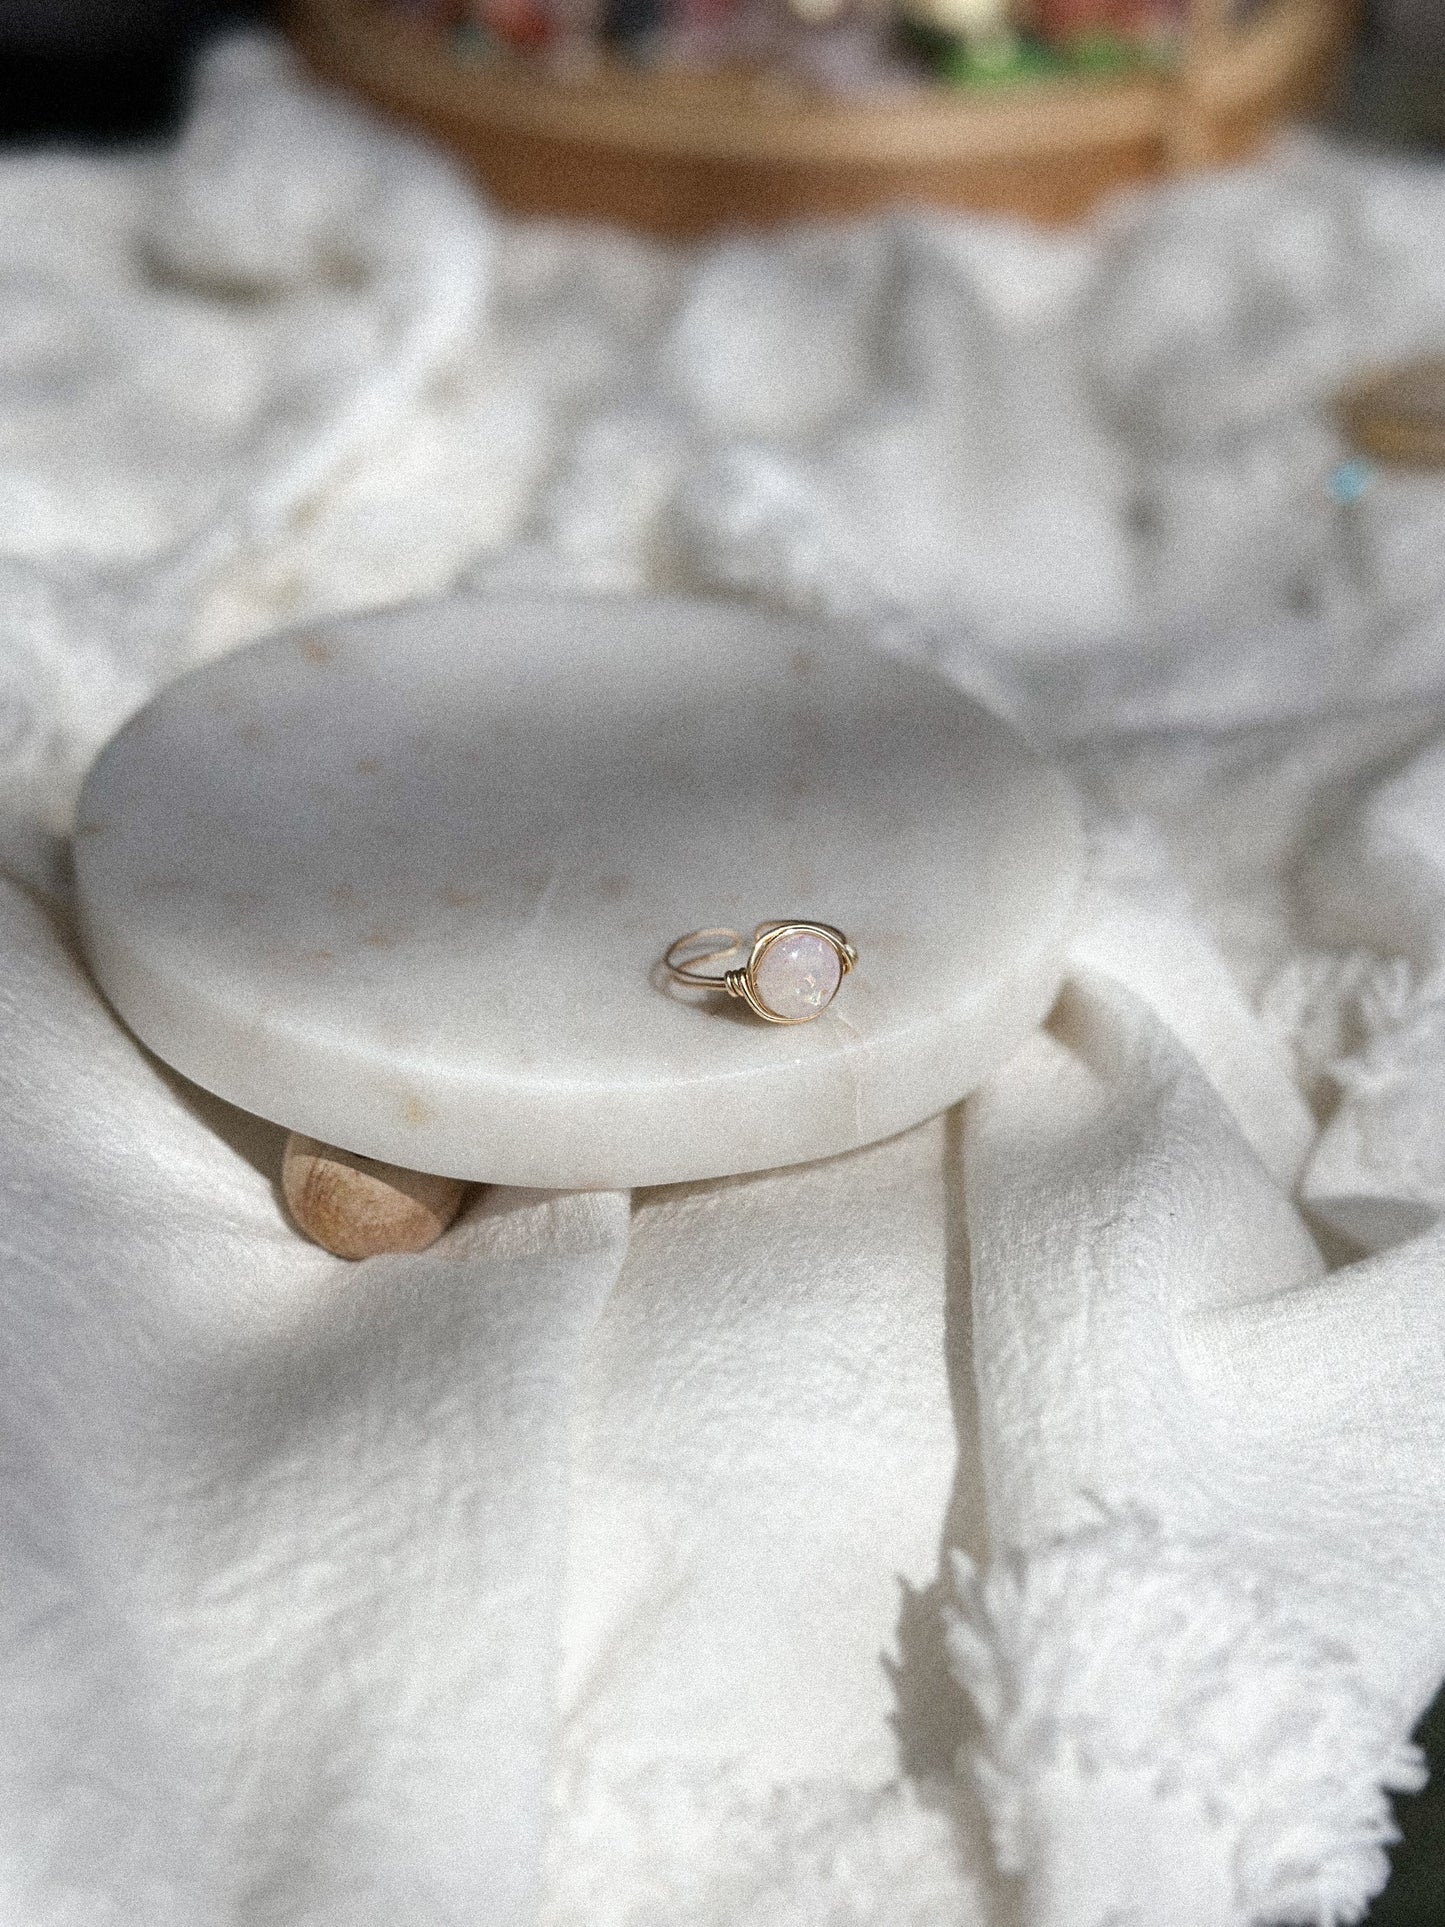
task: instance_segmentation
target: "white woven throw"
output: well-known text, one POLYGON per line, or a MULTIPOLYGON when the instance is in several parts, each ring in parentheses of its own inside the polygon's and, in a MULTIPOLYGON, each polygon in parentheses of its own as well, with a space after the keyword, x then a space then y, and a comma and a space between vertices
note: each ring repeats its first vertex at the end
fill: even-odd
POLYGON ((1384 1878, 1390 1790, 1419 1779, 1408 1732, 1445 1670, 1445 1233, 1445 482, 1378 476, 1358 500, 1334 500, 1330 388, 1364 361, 1445 343, 1445 177, 1300 144, 1255 169, 1140 196, 1068 238, 917 215, 673 252, 602 233, 502 222, 433 154, 311 90, 267 40, 217 50, 179 147, 127 158, 9 157, 0 168, 0 864, 0 1918, 34 1927, 1003 1927, 1233 1927, 1353 1921, 1384 1878), (1094 878, 1069 982, 1051 1025, 958 1114, 836 1163, 625 1198, 490 1193, 432 1253, 349 1268, 300 1241, 277 1207, 278 1135, 178 1084, 118 1029, 80 970, 68 921, 64 832, 80 771, 108 732, 166 676, 280 622, 461 583, 701 588, 856 614, 1007 709, 1070 765, 1091 809, 1094 878))

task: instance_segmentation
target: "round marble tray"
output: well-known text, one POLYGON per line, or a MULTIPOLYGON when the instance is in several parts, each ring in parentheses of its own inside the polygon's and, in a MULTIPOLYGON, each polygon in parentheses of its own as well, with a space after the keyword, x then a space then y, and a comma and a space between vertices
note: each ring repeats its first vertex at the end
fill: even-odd
POLYGON ((321 623, 236 653, 173 684, 117 736, 89 775, 79 809, 75 859, 84 944, 101 987, 140 1039, 189 1078, 243 1108, 329 1143, 423 1172, 535 1186, 607 1188, 728 1174, 833 1154, 892 1134, 962 1097, 1042 1018, 1056 989, 1080 863, 1076 812, 1062 781, 999 721, 924 669, 879 655, 848 631, 705 601, 468 599, 321 623), (780 1030, 723 998, 670 986, 657 966, 669 941, 692 927, 798 917, 842 926, 861 960, 817 1021, 780 1030))

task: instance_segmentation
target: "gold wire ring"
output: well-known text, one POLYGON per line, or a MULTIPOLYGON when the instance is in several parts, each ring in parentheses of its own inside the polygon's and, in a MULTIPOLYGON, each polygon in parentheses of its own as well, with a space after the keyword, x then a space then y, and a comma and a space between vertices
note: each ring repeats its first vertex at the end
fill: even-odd
POLYGON ((699 967, 716 963, 743 950, 744 940, 738 931, 724 927, 697 929, 673 941, 663 957, 664 968, 675 981, 689 986, 722 992, 745 1003, 762 1021, 786 1026, 811 1021, 828 1007, 843 979, 857 964, 857 950, 838 927, 809 920, 787 920, 760 924, 755 930, 746 961, 717 975, 699 967), (697 952, 696 946, 720 940, 722 946, 697 952), (773 968, 765 967, 778 944, 791 945, 773 956, 773 968))

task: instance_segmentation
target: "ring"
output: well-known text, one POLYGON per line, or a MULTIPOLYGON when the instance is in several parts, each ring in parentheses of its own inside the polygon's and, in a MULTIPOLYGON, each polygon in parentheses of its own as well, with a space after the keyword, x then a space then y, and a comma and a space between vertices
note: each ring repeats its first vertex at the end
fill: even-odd
POLYGON ((673 980, 690 986, 721 991, 746 1003, 756 1016, 769 1023, 789 1025, 812 1021, 831 1003, 843 979, 857 964, 857 951, 839 928, 805 919, 762 923, 756 929, 746 961, 720 974, 708 974, 698 966, 716 963, 743 950, 744 940, 736 930, 724 928, 699 929, 677 939, 664 954, 664 966, 673 980), (720 947, 683 955, 722 939, 720 947))

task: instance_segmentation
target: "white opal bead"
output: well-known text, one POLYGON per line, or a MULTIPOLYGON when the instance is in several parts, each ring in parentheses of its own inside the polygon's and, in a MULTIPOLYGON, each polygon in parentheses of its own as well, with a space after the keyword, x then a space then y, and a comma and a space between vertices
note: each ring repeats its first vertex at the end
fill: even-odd
POLYGON ((842 976, 841 963, 835 947, 824 938, 811 932, 797 932, 775 939, 766 948, 756 968, 754 981, 760 1001, 778 1017, 794 1021, 812 1018, 825 1009, 837 991, 842 976))

